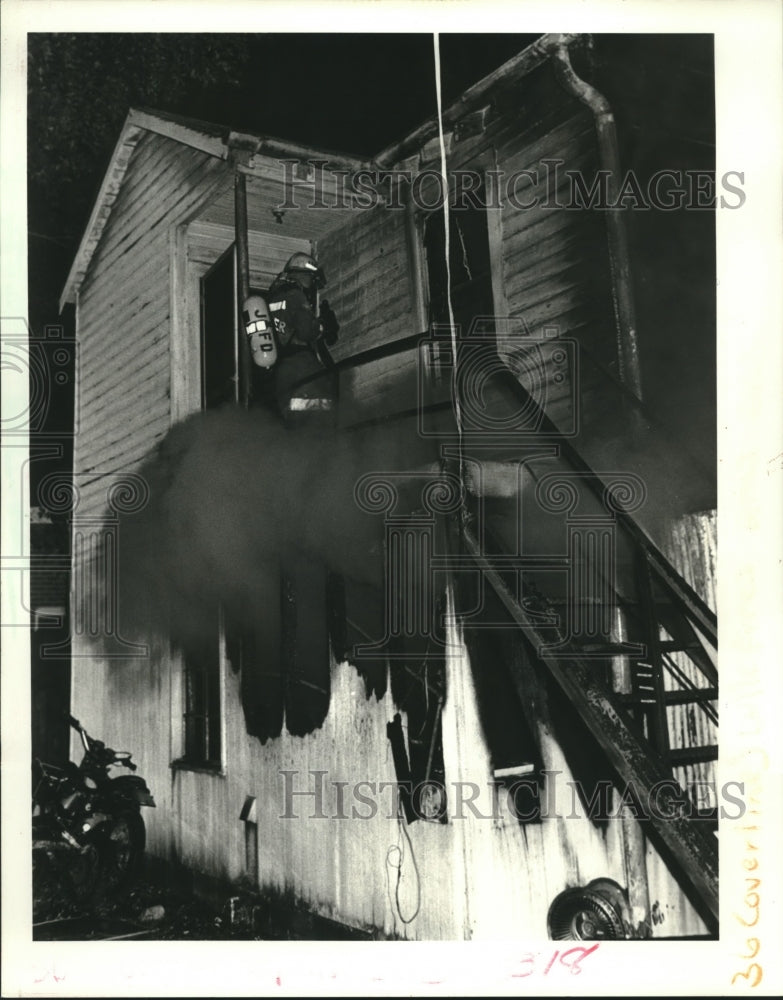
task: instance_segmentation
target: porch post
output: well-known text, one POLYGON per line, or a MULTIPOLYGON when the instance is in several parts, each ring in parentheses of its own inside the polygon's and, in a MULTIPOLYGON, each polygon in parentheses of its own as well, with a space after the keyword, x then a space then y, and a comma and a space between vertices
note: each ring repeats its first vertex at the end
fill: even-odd
POLYGON ((238 353, 238 402, 247 409, 251 400, 250 357, 249 346, 242 321, 242 307, 249 294, 250 286, 246 178, 244 174, 237 170, 234 177, 235 197, 235 233, 237 284, 238 353))

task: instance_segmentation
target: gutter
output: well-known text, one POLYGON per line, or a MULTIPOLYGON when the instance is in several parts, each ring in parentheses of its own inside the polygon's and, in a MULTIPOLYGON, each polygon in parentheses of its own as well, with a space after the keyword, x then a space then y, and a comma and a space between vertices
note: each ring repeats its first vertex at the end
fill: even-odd
MULTIPOLYGON (((602 94, 575 73, 570 61, 569 46, 588 37, 581 34, 546 34, 470 88, 443 112, 443 130, 453 126, 468 113, 483 106, 498 89, 512 86, 537 67, 550 60, 559 84, 570 94, 591 110, 594 117, 601 170, 607 173, 609 205, 615 206, 619 192, 621 171, 615 119, 609 102, 602 94)), ((607 233, 620 381, 641 401, 642 397, 636 318, 627 230, 623 208, 610 206, 607 211, 607 233)), ((376 168, 390 168, 415 153, 438 133, 438 120, 433 116, 411 134, 380 152, 371 163, 376 168)))
POLYGON ((280 160, 293 160, 325 163, 329 168, 342 170, 355 171, 368 168, 371 164, 368 160, 348 154, 320 150, 303 144, 286 141, 271 137, 231 131, 224 141, 223 158, 231 159, 232 157, 238 161, 237 166, 245 172, 253 173, 248 164, 251 157, 258 155, 280 160))
MULTIPOLYGON (((585 38, 583 34, 545 34, 490 74, 465 91, 457 100, 444 110, 442 117, 444 132, 470 111, 476 110, 487 103, 488 95, 500 87, 512 85, 548 59, 557 48, 585 38)), ((406 137, 383 150, 374 158, 373 165, 380 167, 390 167, 416 152, 428 141, 438 135, 438 116, 433 116, 406 137)))
POLYGON ((638 399, 642 398, 636 319, 627 230, 623 208, 617 205, 621 172, 615 119, 609 102, 603 95, 576 74, 571 64, 567 41, 561 41, 552 52, 552 64, 558 81, 564 89, 592 111, 594 117, 601 169, 607 172, 609 207, 607 211, 607 227, 613 302, 617 335, 617 346, 620 379, 638 399))

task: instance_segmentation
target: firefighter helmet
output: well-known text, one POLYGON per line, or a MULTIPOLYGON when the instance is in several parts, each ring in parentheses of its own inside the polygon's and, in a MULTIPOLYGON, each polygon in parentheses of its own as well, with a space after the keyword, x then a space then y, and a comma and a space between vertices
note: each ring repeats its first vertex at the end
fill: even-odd
POLYGON ((315 281, 315 287, 320 289, 324 287, 326 283, 325 276, 323 271, 312 256, 303 252, 297 252, 290 257, 284 268, 283 274, 298 281, 301 276, 306 275, 314 276, 315 281))

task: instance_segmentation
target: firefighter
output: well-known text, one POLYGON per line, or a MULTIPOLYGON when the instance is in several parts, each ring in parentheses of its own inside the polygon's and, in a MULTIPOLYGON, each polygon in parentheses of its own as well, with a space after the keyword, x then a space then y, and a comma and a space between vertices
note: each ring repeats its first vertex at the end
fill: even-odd
POLYGON ((278 359, 274 369, 277 406, 286 423, 292 425, 311 420, 324 423, 334 421, 337 398, 338 377, 328 347, 336 343, 339 324, 327 301, 323 299, 316 313, 318 290, 325 286, 324 272, 310 254, 298 252, 291 257, 270 288, 267 298, 277 341, 278 359))

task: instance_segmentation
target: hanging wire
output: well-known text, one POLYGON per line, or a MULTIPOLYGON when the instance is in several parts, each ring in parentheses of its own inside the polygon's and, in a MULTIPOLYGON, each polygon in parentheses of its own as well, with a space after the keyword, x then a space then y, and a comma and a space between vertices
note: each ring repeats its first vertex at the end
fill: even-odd
POLYGON ((462 491, 465 483, 464 468, 462 414, 458 378, 458 349, 457 334, 451 297, 450 234, 449 189, 442 112, 441 76, 439 35, 436 31, 433 35, 434 49, 435 79, 439 143, 444 196, 443 214, 444 222, 446 277, 446 296, 449 318, 453 361, 452 386, 458 441, 459 480, 462 491))
POLYGON ((393 844, 388 848, 386 857, 387 873, 389 868, 395 869, 397 874, 394 892, 394 904, 398 915, 403 924, 410 924, 415 920, 421 910, 421 879, 411 839, 406 827, 402 812, 402 807, 398 803, 398 813, 397 817, 398 829, 398 844, 393 844), (407 840, 410 855, 416 879, 416 903, 413 913, 408 917, 403 916, 400 904, 399 895, 403 864, 405 856, 403 837, 407 840))
POLYGON ((460 242, 462 253, 462 264, 469 281, 473 281, 473 276, 470 267, 463 233, 458 218, 455 217, 455 224, 460 242))

